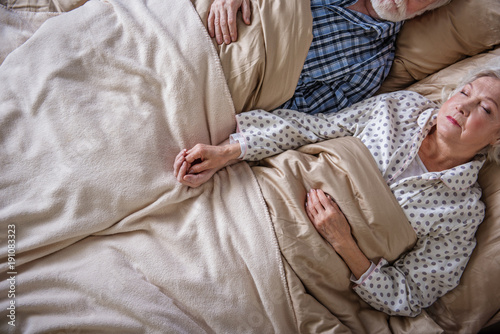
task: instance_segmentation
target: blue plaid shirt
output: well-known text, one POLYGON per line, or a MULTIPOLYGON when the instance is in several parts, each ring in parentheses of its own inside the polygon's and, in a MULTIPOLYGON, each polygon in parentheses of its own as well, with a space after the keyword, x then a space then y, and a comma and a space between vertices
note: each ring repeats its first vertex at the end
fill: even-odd
POLYGON ((394 57, 394 44, 397 34, 402 26, 402 22, 379 21, 359 12, 346 9, 358 0, 311 0, 311 7, 313 19, 313 39, 293 97, 279 108, 291 109, 311 114, 335 112, 362 100, 374 94, 378 89, 390 70, 394 57))

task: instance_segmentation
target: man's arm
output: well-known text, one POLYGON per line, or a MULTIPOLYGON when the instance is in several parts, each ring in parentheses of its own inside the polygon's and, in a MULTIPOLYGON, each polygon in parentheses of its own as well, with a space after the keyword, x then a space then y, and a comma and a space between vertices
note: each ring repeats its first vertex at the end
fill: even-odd
POLYGON ((243 20, 248 26, 251 22, 251 17, 250 0, 215 0, 211 6, 208 18, 208 30, 211 37, 215 37, 218 44, 229 44, 237 40, 237 28, 236 21, 237 13, 240 9, 242 12, 243 20))

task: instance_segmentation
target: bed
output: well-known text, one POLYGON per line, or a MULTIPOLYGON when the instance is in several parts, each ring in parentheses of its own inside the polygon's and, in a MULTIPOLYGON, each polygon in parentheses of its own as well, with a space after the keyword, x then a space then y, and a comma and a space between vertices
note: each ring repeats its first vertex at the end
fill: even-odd
MULTIPOLYGON (((478 244, 459 285, 415 318, 388 316, 369 307, 352 291, 347 268, 308 223, 303 205, 307 189, 319 186, 340 199, 362 249, 369 257, 393 260, 414 245, 415 234, 362 144, 353 139, 327 141, 290 151, 255 164, 239 163, 218 172, 212 180, 195 190, 178 184, 172 174, 173 157, 182 149, 200 142, 218 144, 235 130, 234 114, 256 108, 273 109, 291 96, 311 39, 308 1, 252 1, 253 25, 239 25, 240 41, 229 46, 216 46, 203 27, 210 0, 142 1, 108 0, 73 1, 3 2, 0 8, 0 83, 0 247, 2 254, 0 290, 0 332, 11 333, 475 333, 496 329, 500 320, 500 167, 490 163, 484 166, 479 179, 487 208, 486 217, 477 233, 478 244)), ((407 22, 398 36, 395 63, 379 94, 402 89, 417 91, 439 104, 442 90, 451 89, 465 72, 488 62, 500 63, 500 9, 495 0, 454 0, 449 5, 407 22)))

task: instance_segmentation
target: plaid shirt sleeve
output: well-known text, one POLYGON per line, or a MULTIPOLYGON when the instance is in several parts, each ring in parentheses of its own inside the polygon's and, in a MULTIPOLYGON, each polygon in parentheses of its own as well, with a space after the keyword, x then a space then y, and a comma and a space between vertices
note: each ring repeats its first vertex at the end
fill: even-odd
POLYGON ((394 44, 396 36, 402 26, 401 22, 378 21, 364 14, 345 8, 356 2, 351 0, 339 0, 335 1, 321 0, 311 0, 311 7, 313 18, 313 39, 293 97, 279 108, 291 109, 311 114, 335 112, 362 100, 376 92, 387 75, 394 59, 394 44))

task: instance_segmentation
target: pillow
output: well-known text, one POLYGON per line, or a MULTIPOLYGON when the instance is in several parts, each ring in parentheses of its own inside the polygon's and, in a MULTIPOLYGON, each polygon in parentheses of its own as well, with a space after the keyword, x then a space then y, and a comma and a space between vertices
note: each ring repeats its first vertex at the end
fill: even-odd
POLYGON ((66 12, 78 7, 84 4, 88 0, 39 0, 35 1, 27 0, 0 0, 0 4, 4 5, 9 9, 24 11, 39 12, 66 12))
POLYGON ((378 93, 399 90, 466 57, 475 55, 491 48, 500 43, 500 7, 497 0, 453 0, 450 4, 424 14, 408 21, 404 25, 398 36, 396 43, 395 61, 387 78, 378 93))
POLYGON ((491 51, 482 53, 475 56, 467 58, 440 71, 408 87, 407 89, 418 93, 439 104, 443 103, 443 95, 445 96, 453 91, 461 81, 463 77, 467 75, 471 71, 481 66, 487 66, 490 64, 500 67, 500 46, 491 51))
MULTIPOLYGON (((312 38, 312 18, 309 0, 275 0, 271 1, 251 0, 251 25, 247 26, 242 20, 240 11, 237 18, 238 40, 230 45, 217 45, 214 41, 237 113, 254 109, 272 110, 284 103, 293 96, 312 38)), ((191 0, 206 27, 207 18, 212 0, 191 0)))

